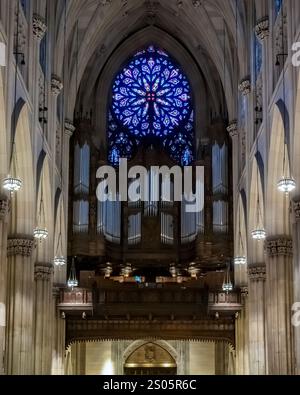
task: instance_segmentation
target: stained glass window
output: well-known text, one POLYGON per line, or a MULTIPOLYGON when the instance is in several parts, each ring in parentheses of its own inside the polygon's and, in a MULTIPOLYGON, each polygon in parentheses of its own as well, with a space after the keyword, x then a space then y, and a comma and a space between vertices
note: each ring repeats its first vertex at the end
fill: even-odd
POLYGON ((278 15, 281 9, 282 5, 282 0, 274 0, 275 6, 275 10, 276 16, 278 15))
POLYGON ((158 141, 163 145, 173 160, 183 165, 189 165, 193 159, 194 115, 189 81, 175 61, 164 51, 151 45, 147 48, 136 53, 116 77, 112 87, 112 100, 108 122, 109 160, 113 165, 117 165, 121 157, 131 158, 137 148, 146 138, 158 141))
POLYGON ((262 66, 262 45, 261 43, 255 35, 255 68, 256 78, 257 78, 261 70, 262 66))

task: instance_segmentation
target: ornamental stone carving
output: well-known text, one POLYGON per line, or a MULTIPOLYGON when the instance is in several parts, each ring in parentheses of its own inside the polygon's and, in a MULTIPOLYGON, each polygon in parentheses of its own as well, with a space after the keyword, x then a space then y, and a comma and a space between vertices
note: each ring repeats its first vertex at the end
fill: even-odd
POLYGON ((293 243, 291 238, 283 236, 278 236, 280 237, 273 238, 269 238, 266 242, 266 251, 269 257, 284 256, 292 256, 293 254, 293 243))
POLYGON ((196 8, 200 7, 201 3, 201 1, 199 0, 193 0, 193 4, 194 8, 196 8))
POLYGON ((261 41, 265 40, 269 35, 269 18, 267 17, 265 17, 258 21, 255 27, 255 33, 258 39, 261 41))
POLYGON ((294 207, 295 217, 297 221, 300 221, 300 201, 296 202, 294 202, 294 207))
POLYGON ((76 128, 75 127, 72 121, 68 119, 66 119, 65 122, 65 132, 68 136, 72 137, 73 133, 74 133, 76 128))
POLYGON ((242 297, 244 298, 248 296, 248 286, 244 286, 240 288, 241 294, 242 297))
POLYGON ((7 215, 9 213, 10 207, 10 203, 8 199, 1 199, 0 202, 0 220, 4 219, 7 215))
POLYGON ((33 17, 33 33, 35 37, 39 40, 42 40, 46 32, 47 28, 46 22, 44 18, 36 14, 34 14, 33 17))
POLYGON ((8 242, 7 251, 8 256, 18 256, 30 257, 32 253, 34 245, 34 240, 32 236, 13 236, 8 238, 8 242))
POLYGON ((58 96, 63 88, 63 84, 61 80, 58 76, 54 75, 52 75, 51 82, 51 92, 56 96, 58 96))
POLYGON ((234 120, 230 122, 227 128, 227 132, 228 132, 231 138, 233 138, 237 136, 238 136, 238 131, 237 120, 234 120))
POLYGON ((48 263, 36 263, 35 265, 34 276, 35 280, 48 281, 50 281, 53 271, 53 265, 48 263))
POLYGON ((266 269, 265 265, 257 265, 259 266, 254 266, 250 267, 248 271, 249 277, 251 281, 265 281, 266 279, 266 269))
POLYGON ((245 96, 249 94, 251 91, 251 82, 249 78, 244 78, 240 83, 238 88, 241 93, 245 96))

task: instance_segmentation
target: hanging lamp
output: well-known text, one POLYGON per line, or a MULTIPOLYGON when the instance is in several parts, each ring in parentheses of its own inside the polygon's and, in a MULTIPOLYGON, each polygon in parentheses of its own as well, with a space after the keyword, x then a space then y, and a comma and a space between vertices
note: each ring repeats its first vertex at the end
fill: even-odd
POLYGON ((38 222, 37 220, 38 225, 34 230, 33 234, 35 239, 42 241, 48 238, 49 233, 46 227, 45 226, 45 213, 43 197, 43 181, 42 179, 41 186, 41 192, 40 205, 38 217, 38 222))
POLYGON ((75 260, 76 259, 72 258, 72 263, 70 271, 69 278, 67 284, 68 287, 72 289, 78 287, 78 282, 76 273, 75 260))
POLYGON ((222 290, 227 293, 232 291, 233 289, 233 285, 231 281, 230 270, 230 266, 228 263, 227 268, 224 277, 223 285, 222 286, 222 290))
MULTIPOLYGON (((3 189, 7 190, 12 195, 20 190, 23 184, 21 178, 14 176, 17 172, 17 155, 14 162, 15 148, 15 140, 16 130, 13 133, 13 138, 11 150, 11 154, 9 168, 9 173, 2 183, 3 189)), ((16 53, 15 51, 16 56, 15 63, 16 61, 15 68, 15 82, 14 103, 16 109, 17 101, 17 80, 18 66, 19 44, 19 28, 20 6, 20 2, 18 2, 17 15, 17 21, 16 44, 16 53)), ((13 125, 16 129, 16 111, 14 111, 14 121, 13 125)))
MULTIPOLYGON (((284 149, 283 166, 283 170, 281 179, 277 183, 277 187, 279 191, 284 193, 288 195, 290 193, 296 189, 296 183, 290 173, 290 167, 287 158, 288 148, 286 138, 286 133, 284 132, 284 149)), ((285 65, 283 65, 283 95, 284 105, 286 102, 286 95, 285 72, 285 65)), ((284 51, 284 35, 283 33, 284 25, 283 4, 282 7, 282 48, 284 51)), ((286 112, 284 108, 284 115, 283 113, 284 123, 284 131, 286 126, 286 112)))
POLYGON ((60 211, 59 222, 60 230, 57 244, 55 257, 53 262, 55 266, 60 267, 65 266, 66 264, 66 259, 62 254, 63 249, 62 242, 62 205, 60 205, 60 211))

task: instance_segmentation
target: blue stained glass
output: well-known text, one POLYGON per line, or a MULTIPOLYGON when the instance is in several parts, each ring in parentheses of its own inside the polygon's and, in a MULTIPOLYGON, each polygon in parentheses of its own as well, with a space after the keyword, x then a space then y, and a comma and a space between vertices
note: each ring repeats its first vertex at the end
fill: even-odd
POLYGON ((261 70, 262 66, 262 44, 261 44, 255 34, 255 67, 256 77, 258 76, 261 70))
POLYGON ((278 15, 280 11, 282 6, 282 2, 284 1, 281 0, 274 0, 275 10, 276 16, 278 15))
MULTIPOLYGON (((183 151, 174 156, 174 151, 166 144, 170 138, 174 141, 179 141, 179 134, 186 141, 185 148, 180 142, 180 150, 185 149, 188 145, 192 146, 194 127, 190 84, 182 71, 166 52, 151 45, 147 48, 139 51, 129 61, 126 67, 122 69, 116 77, 112 89, 112 102, 109 116, 110 148, 119 144, 116 140, 121 132, 126 135, 127 142, 131 146, 126 151, 128 159, 132 155, 134 146, 139 143, 146 137, 160 139, 169 152, 172 158, 182 163, 183 151), (130 138, 133 139, 133 143, 129 143, 130 138)), ((124 152, 124 147, 118 150, 122 156, 124 152)), ((190 150, 190 161, 194 158, 190 150)))

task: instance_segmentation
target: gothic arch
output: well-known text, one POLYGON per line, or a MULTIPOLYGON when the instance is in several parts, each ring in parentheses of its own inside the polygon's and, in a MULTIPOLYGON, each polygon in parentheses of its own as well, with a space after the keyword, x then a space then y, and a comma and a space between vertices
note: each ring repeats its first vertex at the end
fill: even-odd
POLYGON ((31 140, 29 114, 27 104, 23 103, 21 110, 20 108, 19 116, 16 123, 15 138, 15 145, 13 161, 12 165, 16 174, 14 174, 23 181, 22 189, 16 194, 12 200, 11 233, 16 234, 32 235, 34 224, 34 212, 35 192, 34 181, 33 156, 31 140))
MULTIPOLYGON (((195 117, 195 125, 196 137, 200 138, 199 132, 204 129, 208 112, 204 98, 207 90, 203 80, 202 74, 194 60, 179 42, 166 33, 162 34, 160 29, 153 27, 148 27, 138 32, 123 43, 113 54, 108 61, 100 77, 95 90, 95 101, 97 110, 96 119, 96 127, 100 131, 100 135, 105 143, 106 130, 107 126, 106 117, 102 114, 106 114, 110 95, 110 91, 113 78, 121 68, 122 66, 138 49, 154 43, 163 48, 179 63, 190 82, 192 91, 194 95, 195 117)), ((211 94, 215 91, 209 87, 211 94)), ((214 99, 215 103, 217 103, 217 98, 214 99)))
POLYGON ((293 148, 293 169, 292 167, 294 178, 295 176, 297 187, 296 194, 300 197, 300 132, 299 134, 300 127, 300 73, 299 71, 298 79, 296 95, 295 112, 294 129, 293 148))
POLYGON ((286 137, 285 128, 282 116, 282 112, 279 106, 275 105, 273 112, 272 126, 270 138, 270 144, 268 160, 268 173, 266 189, 266 204, 267 208, 266 213, 266 228, 268 236, 277 235, 286 235, 290 234, 289 207, 289 196, 277 190, 277 184, 280 179, 289 172, 289 158, 287 146, 285 142, 286 137), (286 163, 284 167, 284 155, 286 163))
MULTIPOLYGON (((245 256, 247 259, 247 236, 246 223, 245 219, 246 217, 243 203, 241 193, 239 196, 235 230, 235 256, 245 256)), ((247 284, 247 270, 248 264, 244 265, 235 265, 235 282, 237 286, 242 286, 247 284)))
POLYGON ((252 167, 251 182, 250 186, 249 201, 248 241, 248 252, 249 260, 253 263, 260 263, 264 262, 264 245, 263 241, 253 240, 251 236, 251 232, 258 227, 263 229, 265 226, 265 209, 264 202, 263 183, 261 178, 261 174, 259 170, 259 165, 256 156, 253 158, 252 167), (259 220, 258 222, 257 214, 259 211, 259 220), (258 194, 259 196, 259 206, 258 203, 258 194))
POLYGON ((0 68, 0 139, 1 143, 0 148, 0 179, 2 180, 7 174, 8 157, 7 153, 9 152, 7 148, 7 141, 6 118, 6 109, 4 95, 4 87, 3 80, 2 71, 0 68))
POLYGON ((141 340, 137 340, 132 343, 128 346, 124 352, 123 357, 123 366, 130 355, 131 355, 140 348, 149 343, 151 343, 155 344, 159 346, 168 352, 174 360, 178 367, 179 361, 179 356, 177 352, 167 341, 159 340, 152 341, 148 340, 149 341, 141 340))
POLYGON ((37 192, 36 220, 36 225, 43 228, 45 227, 48 230, 49 234, 47 239, 37 245, 37 262, 48 263, 52 262, 53 255, 52 251, 53 235, 53 207, 52 196, 51 183, 49 161, 46 155, 43 161, 43 165, 41 170, 40 179, 37 192), (41 198, 43 201, 43 205, 41 205, 41 198))

